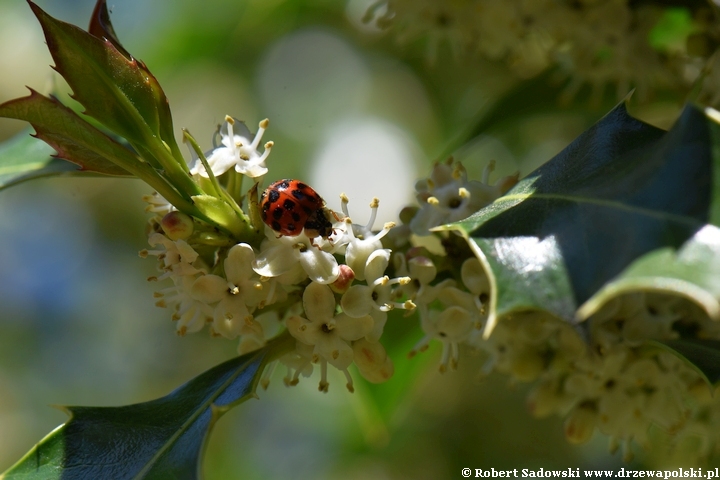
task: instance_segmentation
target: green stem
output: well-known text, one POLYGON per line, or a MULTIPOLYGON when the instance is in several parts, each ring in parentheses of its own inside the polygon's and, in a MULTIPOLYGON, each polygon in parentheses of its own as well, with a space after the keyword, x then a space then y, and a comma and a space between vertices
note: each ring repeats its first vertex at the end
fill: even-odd
POLYGON ((198 156, 209 178, 211 187, 213 191, 208 193, 218 198, 221 198, 221 193, 222 189, 204 154, 194 138, 187 129, 183 128, 182 130, 183 134, 183 140, 189 142, 191 146, 198 156))
POLYGON ((196 152, 206 171, 214 192, 210 192, 210 194, 225 201, 246 224, 249 223, 249 218, 242 210, 238 204, 219 183, 211 168, 210 167, 204 154, 197 143, 188 130, 183 129, 183 138, 188 141, 195 152, 196 152))

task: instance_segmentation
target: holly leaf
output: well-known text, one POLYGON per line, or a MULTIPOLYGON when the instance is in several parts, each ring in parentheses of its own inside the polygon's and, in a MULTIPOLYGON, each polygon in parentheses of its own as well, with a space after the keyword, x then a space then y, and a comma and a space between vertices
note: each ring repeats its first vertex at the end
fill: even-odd
POLYGON ((44 142, 30 136, 31 130, 26 129, 0 145, 0 190, 32 179, 77 172, 77 167, 67 162, 53 158, 53 149, 44 142))
POLYGON ((154 478, 196 479, 200 477, 200 456, 208 434, 219 417, 231 408, 253 396, 262 371, 273 350, 283 344, 282 340, 257 351, 232 359, 205 372, 166 396, 152 401, 121 407, 64 407, 72 418, 42 440, 15 465, 0 476, 4 480, 22 479, 97 478, 127 479, 154 478))
POLYGON ((710 224, 699 230, 684 244, 677 250, 671 247, 660 248, 641 257, 632 263, 619 275, 607 284, 603 288, 580 307, 577 313, 578 319, 587 319, 612 298, 635 291, 653 291, 684 296, 701 306, 711 318, 720 319, 720 234, 720 229, 710 224))
POLYGON ((56 156, 77 164, 82 171, 119 176, 128 176, 132 172, 149 172, 149 167, 131 151, 91 125, 69 108, 61 104, 57 99, 46 97, 31 89, 29 96, 12 100, 0 105, 0 116, 28 121, 36 131, 35 136, 49 145, 57 152, 56 156))
POLYGON ((167 100, 159 84, 143 63, 128 55, 127 51, 118 48, 119 44, 110 23, 104 0, 99 0, 91 25, 94 33, 88 33, 73 25, 53 18, 32 2, 28 2, 43 29, 50 52, 55 62, 55 69, 62 75, 73 90, 73 98, 85 107, 86 113, 104 124, 107 128, 136 146, 143 146, 159 137, 181 159, 173 134, 172 121, 167 100))
POLYGON ((687 106, 673 128, 667 132, 632 118, 622 103, 581 135, 560 153, 520 182, 504 196, 465 220, 445 227, 460 231, 489 273, 492 288, 487 335, 499 316, 522 310, 544 310, 570 322, 576 322, 576 309, 637 259, 650 252, 667 248, 676 251, 704 227, 708 221, 712 196, 713 148, 710 126, 712 122, 697 106, 687 106))
POLYGON ((669 351, 685 361, 692 367, 698 371, 711 388, 720 380, 720 340, 701 339, 689 338, 682 338, 673 340, 665 340, 661 342, 650 342, 651 345, 657 346, 669 351))

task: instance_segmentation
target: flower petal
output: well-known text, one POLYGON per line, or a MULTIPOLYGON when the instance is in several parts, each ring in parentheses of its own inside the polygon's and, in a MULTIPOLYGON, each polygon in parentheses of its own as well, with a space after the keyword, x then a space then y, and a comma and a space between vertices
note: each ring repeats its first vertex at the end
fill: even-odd
POLYGON ((214 316, 213 327, 216 332, 227 338, 232 339, 243 333, 243 329, 246 325, 247 320, 250 314, 240 295, 229 295, 219 302, 214 311, 214 316))
POLYGON ((341 305, 345 313, 350 316, 356 318, 362 317, 369 314, 372 311, 374 304, 372 297, 372 288, 364 285, 353 285, 348 290, 341 298, 341 305))
POLYGON ((376 309, 373 309, 370 313, 370 315, 373 319, 374 322, 372 330, 365 337, 368 341, 375 342, 379 341, 383 333, 385 325, 387 321, 387 313, 376 309))
POLYGON ((275 277, 287 272, 297 263, 297 259, 295 253, 290 249, 280 244, 276 244, 259 253, 252 265, 253 270, 260 275, 268 277, 275 277))
POLYGON ((322 284, 328 284, 333 282, 338 278, 340 271, 337 261, 332 254, 322 251, 314 247, 308 247, 304 251, 298 250, 300 263, 312 281, 322 284))
POLYGON ((342 339, 346 341, 354 341, 362 338, 372 331, 374 324, 373 318, 369 315, 357 318, 353 318, 345 314, 340 314, 335 317, 335 330, 342 339))
POLYGON ((461 277, 463 282, 470 292, 476 295, 483 293, 489 294, 490 290, 490 285, 489 280, 480 262, 477 258, 468 258, 463 264, 461 268, 461 277))
POLYGON ((225 275, 230 283, 237 285, 242 281, 250 278, 253 273, 252 264, 255 259, 255 254, 251 246, 245 243, 241 243, 234 246, 230 249, 224 262, 225 275))
POLYGON ((336 304, 334 295, 329 286, 314 282, 311 282, 306 288, 303 294, 303 305, 307 318, 313 322, 328 322, 333 318, 336 304))
POLYGON ((286 321, 286 325, 290 334, 300 342, 306 345, 314 345, 316 339, 314 335, 309 332, 312 323, 299 316, 295 315, 290 317, 286 321))
POLYGON ((327 334, 315 345, 314 353, 322 357, 335 367, 342 370, 348 368, 353 361, 353 350, 346 342, 342 340, 337 335, 327 334))
POLYGON ((226 279, 216 275, 209 274, 201 276, 195 280, 190 289, 190 294, 194 299, 207 304, 213 303, 222 300, 228 293, 228 284, 226 279))
POLYGON ((390 254, 390 249, 381 249, 379 250, 375 250, 368 258, 365 267, 365 278, 368 284, 376 280, 384 275, 385 270, 389 264, 390 254))
POLYGON ((438 335, 444 339, 453 342, 458 342, 466 340, 473 328, 472 315, 466 310, 460 307, 452 306, 441 313, 437 321, 437 327, 438 335))

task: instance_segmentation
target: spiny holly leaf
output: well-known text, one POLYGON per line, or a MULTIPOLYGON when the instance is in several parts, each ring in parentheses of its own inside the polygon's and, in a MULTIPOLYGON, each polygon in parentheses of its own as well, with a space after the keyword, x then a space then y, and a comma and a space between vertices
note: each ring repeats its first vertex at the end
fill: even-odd
POLYGON ((715 385, 720 379, 720 341, 716 340, 685 338, 673 340, 665 340, 661 342, 650 342, 653 344, 663 347, 686 361, 693 367, 697 369, 705 379, 710 386, 715 385))
POLYGON ((710 208, 713 153, 708 117, 695 106, 687 106, 672 130, 666 132, 630 117, 623 105, 619 105, 551 160, 524 179, 506 195, 467 219, 450 226, 463 234, 490 274, 492 287, 488 333, 499 316, 515 311, 533 309, 545 310, 568 321, 574 321, 577 308, 642 255, 663 248, 678 249, 707 223, 710 208))
POLYGON ((58 157, 63 158, 80 166, 82 170, 109 175, 131 175, 128 171, 147 170, 143 166, 144 162, 132 152, 88 123, 69 108, 63 105, 56 99, 46 97, 31 89, 29 96, 9 101, 0 106, 0 116, 28 121, 36 131, 36 136, 54 148, 58 157))
POLYGON ((149 402, 119 407, 66 407, 71 417, 68 422, 54 431, 33 448, 27 455, 0 477, 4 480, 23 479, 85 478, 140 479, 194 479, 199 477, 200 457, 207 435, 215 421, 226 411, 252 396, 263 368, 273 351, 288 341, 283 339, 262 349, 228 361, 205 372, 166 396, 149 402))
POLYGON ((49 176, 66 174, 77 171, 77 167, 67 162, 52 157, 53 149, 45 143, 30 136, 31 130, 26 129, 0 145, 0 190, 28 180, 49 176))
POLYGON ((107 5, 105 0, 98 0, 95 7, 89 24, 88 33, 96 37, 105 39, 111 42, 115 48, 127 58, 131 58, 132 56, 122 45, 119 40, 112 25, 109 13, 107 9, 107 5))
MULTIPOLYGON (((147 145, 154 138, 160 138, 176 153, 177 147, 172 131, 172 121, 166 98, 156 79, 152 76, 144 65, 116 48, 117 39, 110 32, 108 17, 103 38, 88 33, 73 25, 54 19, 33 3, 29 2, 30 6, 40 22, 44 32, 50 52, 55 62, 55 68, 65 79, 73 90, 75 99, 85 107, 86 113, 104 124, 108 129, 125 138, 133 145, 147 145)), ((93 27, 96 32, 103 27, 93 27)), ((98 7, 101 13, 104 8, 98 7)))
POLYGON ((711 318, 720 319, 720 229, 711 225, 707 225, 695 233, 682 247, 677 250, 671 247, 660 248, 641 257, 635 261, 617 277, 608 283, 595 295, 579 308, 577 315, 579 319, 586 319, 601 308, 605 303, 616 296, 635 291, 649 291, 664 292, 684 296, 692 300, 702 307, 711 318))
MULTIPOLYGON (((145 63, 138 59, 134 59, 137 63, 138 68, 147 76, 148 80, 147 85, 151 88, 159 114, 161 137, 171 148, 176 159, 183 157, 178 150, 174 137, 172 118, 168 100, 154 75, 150 72, 145 63)), ((103 38, 111 42, 115 48, 127 58, 133 58, 131 54, 123 47, 118 38, 113 27, 107 7, 106 0, 98 0, 92 15, 88 30, 88 33, 99 38, 103 38)))

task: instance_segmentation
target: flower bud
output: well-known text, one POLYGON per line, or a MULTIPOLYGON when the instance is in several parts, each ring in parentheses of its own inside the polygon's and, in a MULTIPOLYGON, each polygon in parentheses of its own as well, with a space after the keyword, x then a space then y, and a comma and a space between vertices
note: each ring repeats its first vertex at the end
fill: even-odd
POLYGON ((420 284, 429 284, 435 277, 437 273, 437 269, 433 263, 429 258, 422 256, 412 257, 408 262, 408 267, 411 277, 418 280, 420 284))
POLYGON ((193 221, 191 217, 179 211, 172 211, 164 216, 161 221, 161 225, 164 232, 167 237, 174 241, 189 238, 194 229, 193 221))
POLYGON ((587 442, 591 438, 598 421, 598 413, 595 405, 588 402, 584 402, 573 409, 565 420, 564 427, 565 434, 567 439, 570 443, 579 444, 587 442))
POLYGON ((343 294, 349 289, 355 278, 355 274, 353 270, 348 266, 342 263, 339 267, 339 274, 337 278, 334 282, 329 285, 333 292, 340 294, 343 294))
POLYGON ((381 383, 386 381, 391 378, 394 373, 394 366, 391 360, 388 356, 383 346, 378 342, 370 342, 365 339, 361 339, 353 343, 353 347, 354 361, 363 377, 371 383, 381 383))

